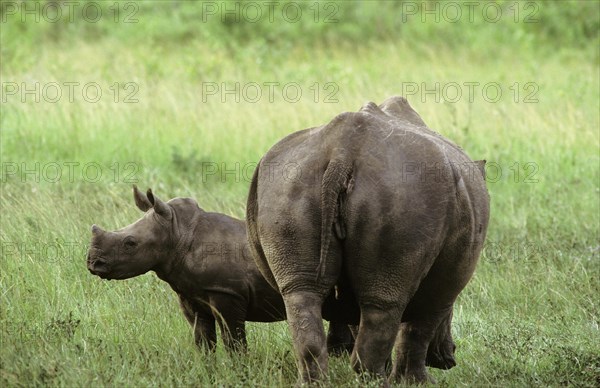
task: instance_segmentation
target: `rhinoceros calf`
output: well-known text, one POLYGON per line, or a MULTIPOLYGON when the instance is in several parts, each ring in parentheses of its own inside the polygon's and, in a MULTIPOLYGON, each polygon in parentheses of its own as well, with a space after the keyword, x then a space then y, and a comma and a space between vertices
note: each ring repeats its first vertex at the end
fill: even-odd
POLYGON ((357 112, 342 113, 325 125, 293 133, 274 145, 261 160, 254 174, 248 198, 247 221, 251 249, 256 262, 266 279, 282 293, 298 362, 300 379, 305 382, 319 380, 327 369, 326 343, 321 317, 322 306, 336 283, 340 296, 352 291, 360 308, 360 324, 352 356, 354 369, 386 376, 385 365, 396 342, 396 353, 391 380, 422 382, 429 380, 425 365, 447 368, 454 366, 454 345, 450 333, 453 302, 472 276, 485 238, 489 215, 489 199, 482 171, 484 162, 474 162, 456 145, 429 129, 404 98, 393 96, 380 105, 368 103, 357 112))
MULTIPOLYGON (((153 270, 160 279, 167 282, 178 295, 184 315, 195 330, 194 336, 196 345, 214 350, 216 343, 216 323, 218 323, 225 346, 229 349, 246 349, 245 321, 271 322, 284 320, 286 316, 283 301, 279 293, 266 282, 249 254, 245 222, 219 213, 205 212, 192 198, 175 198, 165 203, 148 191, 145 196, 134 185, 133 192, 137 208, 145 212, 144 216, 133 224, 113 232, 102 231, 96 224, 92 226, 92 238, 87 257, 87 265, 90 272, 104 279, 127 279, 153 270)), ((353 339, 347 326, 333 321, 330 326, 331 352, 338 353, 352 348, 353 339)))

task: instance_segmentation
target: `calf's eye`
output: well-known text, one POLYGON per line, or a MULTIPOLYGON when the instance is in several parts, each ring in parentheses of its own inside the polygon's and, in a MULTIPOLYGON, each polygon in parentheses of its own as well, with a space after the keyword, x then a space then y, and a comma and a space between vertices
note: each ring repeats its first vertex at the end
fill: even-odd
POLYGON ((126 247, 131 248, 135 247, 138 244, 132 239, 126 239, 124 242, 124 244, 126 247))

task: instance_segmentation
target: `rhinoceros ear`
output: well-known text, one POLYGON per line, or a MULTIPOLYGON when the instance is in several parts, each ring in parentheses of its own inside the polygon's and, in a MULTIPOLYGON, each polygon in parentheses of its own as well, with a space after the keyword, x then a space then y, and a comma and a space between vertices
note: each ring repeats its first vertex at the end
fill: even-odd
POLYGON ((486 179, 485 168, 486 160, 476 160, 475 163, 481 173, 484 180, 486 179))
POLYGON ((91 231, 94 236, 100 235, 104 231, 101 228, 94 224, 93 224, 91 228, 91 231))
POLYGON ((404 119, 418 126, 426 126, 425 122, 422 119, 418 113, 411 107, 406 98, 399 96, 393 96, 386 99, 379 107, 382 110, 391 116, 399 118, 404 119))
POLYGON ((169 205, 160 200, 159 198, 154 196, 151 189, 148 189, 147 193, 147 197, 149 201, 152 205, 156 213, 165 218, 170 219, 171 217, 171 211, 169 205))
POLYGON ((137 186, 133 184, 133 194, 136 205, 141 211, 145 212, 149 210, 149 209, 153 207, 152 204, 144 194, 139 191, 137 186))

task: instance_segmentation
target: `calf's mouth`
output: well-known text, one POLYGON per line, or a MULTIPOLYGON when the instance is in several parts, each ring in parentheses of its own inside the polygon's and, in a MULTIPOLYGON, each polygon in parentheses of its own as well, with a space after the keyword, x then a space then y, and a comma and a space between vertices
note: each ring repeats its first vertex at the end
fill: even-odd
POLYGON ((87 266, 89 271, 94 275, 98 276, 103 279, 110 279, 110 266, 107 260, 100 256, 92 257, 88 252, 87 259, 87 266))

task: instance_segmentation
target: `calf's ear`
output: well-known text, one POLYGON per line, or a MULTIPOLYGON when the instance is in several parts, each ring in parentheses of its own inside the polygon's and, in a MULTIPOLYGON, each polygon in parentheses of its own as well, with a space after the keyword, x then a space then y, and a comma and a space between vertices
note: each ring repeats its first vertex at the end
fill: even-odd
POLYGON ((136 185, 133 185, 133 194, 136 205, 141 211, 145 212, 149 210, 149 209, 153 207, 152 204, 144 194, 139 191, 136 185))
POLYGON ((98 225, 93 224, 91 228, 91 231, 94 236, 98 235, 104 232, 103 231, 100 227, 96 226, 98 225))
POLYGON ((170 219, 171 215, 171 210, 168 204, 165 203, 158 198, 159 197, 154 196, 151 189, 148 189, 147 193, 147 197, 149 201, 152 205, 156 213, 165 218, 170 219))

